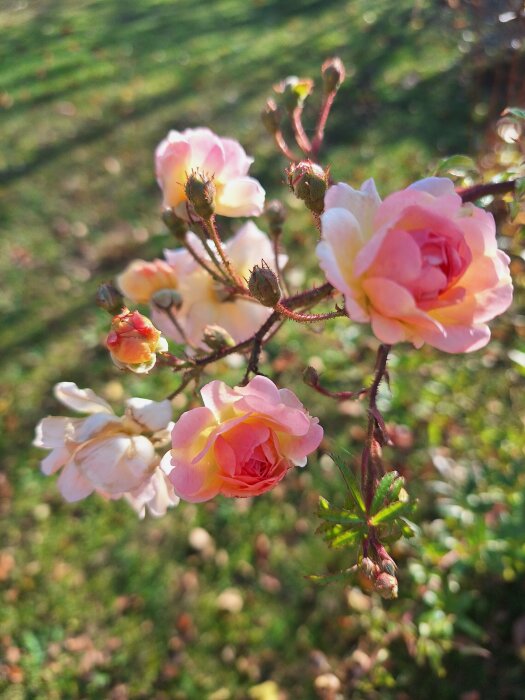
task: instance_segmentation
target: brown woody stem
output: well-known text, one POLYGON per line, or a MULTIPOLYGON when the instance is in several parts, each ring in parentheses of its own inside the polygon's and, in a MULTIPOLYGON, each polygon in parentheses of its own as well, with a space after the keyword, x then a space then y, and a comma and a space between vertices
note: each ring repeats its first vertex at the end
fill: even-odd
POLYGON ((515 191, 517 180, 507 180, 509 181, 479 184, 474 186, 457 190, 457 193, 461 196, 463 203, 472 202, 489 195, 499 195, 515 191))
POLYGON ((362 453, 361 466, 361 487, 368 512, 373 498, 376 478, 376 461, 379 456, 380 445, 384 442, 384 422, 377 406, 377 395, 381 382, 387 375, 387 361, 391 345, 381 344, 377 353, 374 377, 368 393, 368 426, 365 446, 362 453))

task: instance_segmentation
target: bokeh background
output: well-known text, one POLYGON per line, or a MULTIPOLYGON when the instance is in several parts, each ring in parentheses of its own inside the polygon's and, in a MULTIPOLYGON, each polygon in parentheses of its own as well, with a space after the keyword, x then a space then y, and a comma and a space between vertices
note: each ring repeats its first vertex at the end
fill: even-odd
MULTIPOLYGON (((252 171, 272 196, 281 196, 291 211, 285 232, 294 284, 322 281, 312 257, 316 229, 282 185, 285 163, 260 125, 259 114, 274 83, 290 74, 319 78, 319 66, 327 56, 340 55, 349 70, 329 123, 323 162, 332 164, 332 175, 355 185, 373 175, 383 195, 429 173, 444 156, 460 152, 477 158, 479 180, 520 166, 519 145, 505 141, 499 114, 506 105, 525 106, 522 3, 503 0, 212 0, 3 0, 0 4, 0 225, 0 451, 0 696, 6 700, 76 698, 205 700, 424 699, 522 699, 525 685, 525 396, 525 342, 523 230, 507 223, 501 226, 501 244, 511 255, 517 294, 512 310, 494 323, 490 346, 469 357, 453 357, 428 349, 396 348, 391 362, 392 394, 384 390, 381 400, 397 446, 387 452, 388 462, 407 477, 410 494, 419 501, 420 536, 395 547, 400 570, 400 598, 390 603, 364 594, 355 580, 319 587, 303 577, 350 566, 344 552, 330 552, 315 534, 317 495, 340 499, 344 484, 330 459, 320 454, 271 493, 255 500, 217 500, 199 507, 183 505, 161 520, 139 521, 125 503, 108 504, 96 498, 70 506, 61 501, 53 481, 39 474, 39 452, 30 446, 35 425, 43 415, 60 412, 51 387, 61 379, 92 387, 118 407, 126 395, 163 398, 175 384, 166 370, 145 379, 117 373, 101 344, 109 320, 92 302, 98 282, 112 278, 133 257, 153 257, 172 244, 159 219, 160 198, 153 174, 152 153, 169 128, 205 125, 239 140, 256 159, 252 171)), ((291 385, 326 427, 325 450, 343 446, 357 457, 365 419, 361 403, 335 405, 300 384, 301 369, 312 363, 333 388, 358 388, 369 378, 377 342, 365 330, 337 319, 323 330, 291 327, 268 348, 262 367, 283 385, 291 385)), ((215 375, 236 382, 241 371, 230 363, 214 368, 215 375)), ((190 395, 176 399, 177 411, 196 402, 190 395)), ((314 120, 316 97, 306 109, 306 119, 314 120)))

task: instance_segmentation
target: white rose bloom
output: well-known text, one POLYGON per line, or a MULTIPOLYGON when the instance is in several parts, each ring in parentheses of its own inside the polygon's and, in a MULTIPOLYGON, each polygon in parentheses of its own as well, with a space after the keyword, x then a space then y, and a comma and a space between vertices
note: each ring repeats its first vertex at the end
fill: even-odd
POLYGON ((51 416, 43 419, 36 428, 34 445, 52 451, 41 463, 42 472, 48 476, 62 468, 58 481, 59 491, 67 501, 72 502, 85 498, 94 491, 113 499, 125 496, 142 517, 146 506, 155 515, 165 514, 167 507, 176 505, 177 499, 159 481, 157 466, 161 460, 154 447, 169 438, 172 410, 170 402, 166 400, 159 402, 136 398, 127 401, 124 416, 119 417, 114 414, 109 404, 89 389, 79 389, 73 382, 61 382, 55 386, 55 396, 66 406, 80 413, 91 414, 84 418, 57 417, 51 416))

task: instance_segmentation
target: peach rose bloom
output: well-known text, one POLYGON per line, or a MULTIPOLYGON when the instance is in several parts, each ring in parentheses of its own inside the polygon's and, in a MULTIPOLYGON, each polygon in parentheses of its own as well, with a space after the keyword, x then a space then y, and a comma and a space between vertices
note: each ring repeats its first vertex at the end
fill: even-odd
POLYGON ((373 180, 367 180, 358 192, 342 182, 327 191, 322 218, 322 239, 317 248, 317 254, 328 279, 344 296, 348 315, 353 321, 371 323, 373 332, 382 343, 391 344, 407 340, 419 347, 426 343, 450 353, 470 352, 486 345, 490 337, 487 321, 504 312, 513 300, 508 256, 497 248, 494 216, 471 203, 463 204, 451 180, 444 178, 427 178, 389 196, 381 203, 373 180))
POLYGON ((311 417, 292 391, 285 389, 278 389, 270 379, 257 375, 244 387, 231 388, 220 381, 212 381, 200 390, 204 405, 184 413, 176 423, 172 432, 172 449, 162 460, 161 466, 168 475, 177 495, 190 502, 208 501, 219 493, 229 497, 245 497, 259 495, 274 487, 293 466, 304 466, 308 455, 318 447, 323 436, 323 431, 316 418, 311 417))
POLYGON ((216 190, 215 199, 215 210, 217 214, 233 217, 242 216, 259 216, 263 211, 265 193, 259 182, 247 175, 253 159, 249 158, 239 143, 231 139, 218 137, 207 128, 195 128, 180 132, 172 130, 156 149, 155 158, 156 177, 163 194, 163 203, 165 207, 172 207, 180 217, 187 218, 185 186, 188 174, 196 170, 212 178, 216 190))
MULTIPOLYGON (((194 347, 206 347, 202 341, 204 329, 210 325, 216 325, 226 330, 236 343, 241 342, 249 337, 259 329, 273 312, 271 308, 265 307, 251 299, 237 297, 229 300, 223 287, 212 279, 208 273, 195 263, 192 268, 189 264, 185 269, 185 275, 181 277, 179 290, 183 300, 182 307, 177 313, 177 318, 185 333, 187 342, 194 347)), ((224 244, 224 248, 234 267, 241 277, 248 279, 252 268, 264 259, 275 272, 274 254, 271 240, 250 220, 244 224, 233 237, 224 244)), ((161 311, 154 310, 151 315, 159 329, 168 337, 180 342, 180 335, 167 316, 161 311)), ((190 232, 187 239, 205 260, 209 261, 209 257, 198 237, 190 232)), ((164 253, 169 264, 181 266, 181 250, 172 251, 168 250, 164 253)), ((279 264, 281 268, 287 263, 287 256, 280 255, 279 264)), ((214 247, 210 240, 210 247, 214 247)))
POLYGON ((64 499, 71 502, 80 500, 95 492, 107 498, 117 499, 125 495, 140 515, 148 505, 150 510, 156 516, 179 501, 170 486, 164 483, 164 474, 158 470, 160 459, 155 448, 164 443, 173 425, 171 403, 167 400, 156 402, 135 397, 127 401, 124 417, 116 416, 110 406, 90 389, 80 389, 73 382, 61 382, 55 386, 55 396, 65 406, 80 413, 89 414, 84 418, 48 416, 37 425, 34 445, 52 451, 41 463, 42 473, 49 475, 61 470, 57 485, 64 499))
POLYGON ((124 296, 136 304, 146 304, 157 291, 164 289, 178 289, 178 278, 175 268, 164 260, 156 259, 151 262, 137 259, 130 262, 124 271, 116 279, 117 285, 124 296))
POLYGON ((113 317, 111 328, 106 340, 106 345, 109 350, 114 364, 121 369, 129 369, 138 373, 148 372, 154 365, 156 361, 156 352, 165 352, 168 348, 166 341, 148 318, 136 311, 132 312, 125 308, 121 313, 113 317))

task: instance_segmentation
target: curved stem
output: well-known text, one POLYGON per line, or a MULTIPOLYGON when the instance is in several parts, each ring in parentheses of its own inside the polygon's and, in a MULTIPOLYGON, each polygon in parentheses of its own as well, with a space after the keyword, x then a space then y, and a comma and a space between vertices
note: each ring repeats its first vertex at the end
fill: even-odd
POLYGON ((319 116, 314 137, 312 141, 311 152, 313 157, 316 157, 322 145, 324 138, 324 131, 337 91, 333 91, 325 95, 319 116))
POLYGON ((463 202, 473 202, 485 196, 503 194, 514 191, 516 187, 517 179, 502 182, 484 183, 457 190, 457 194, 461 196, 463 202))

